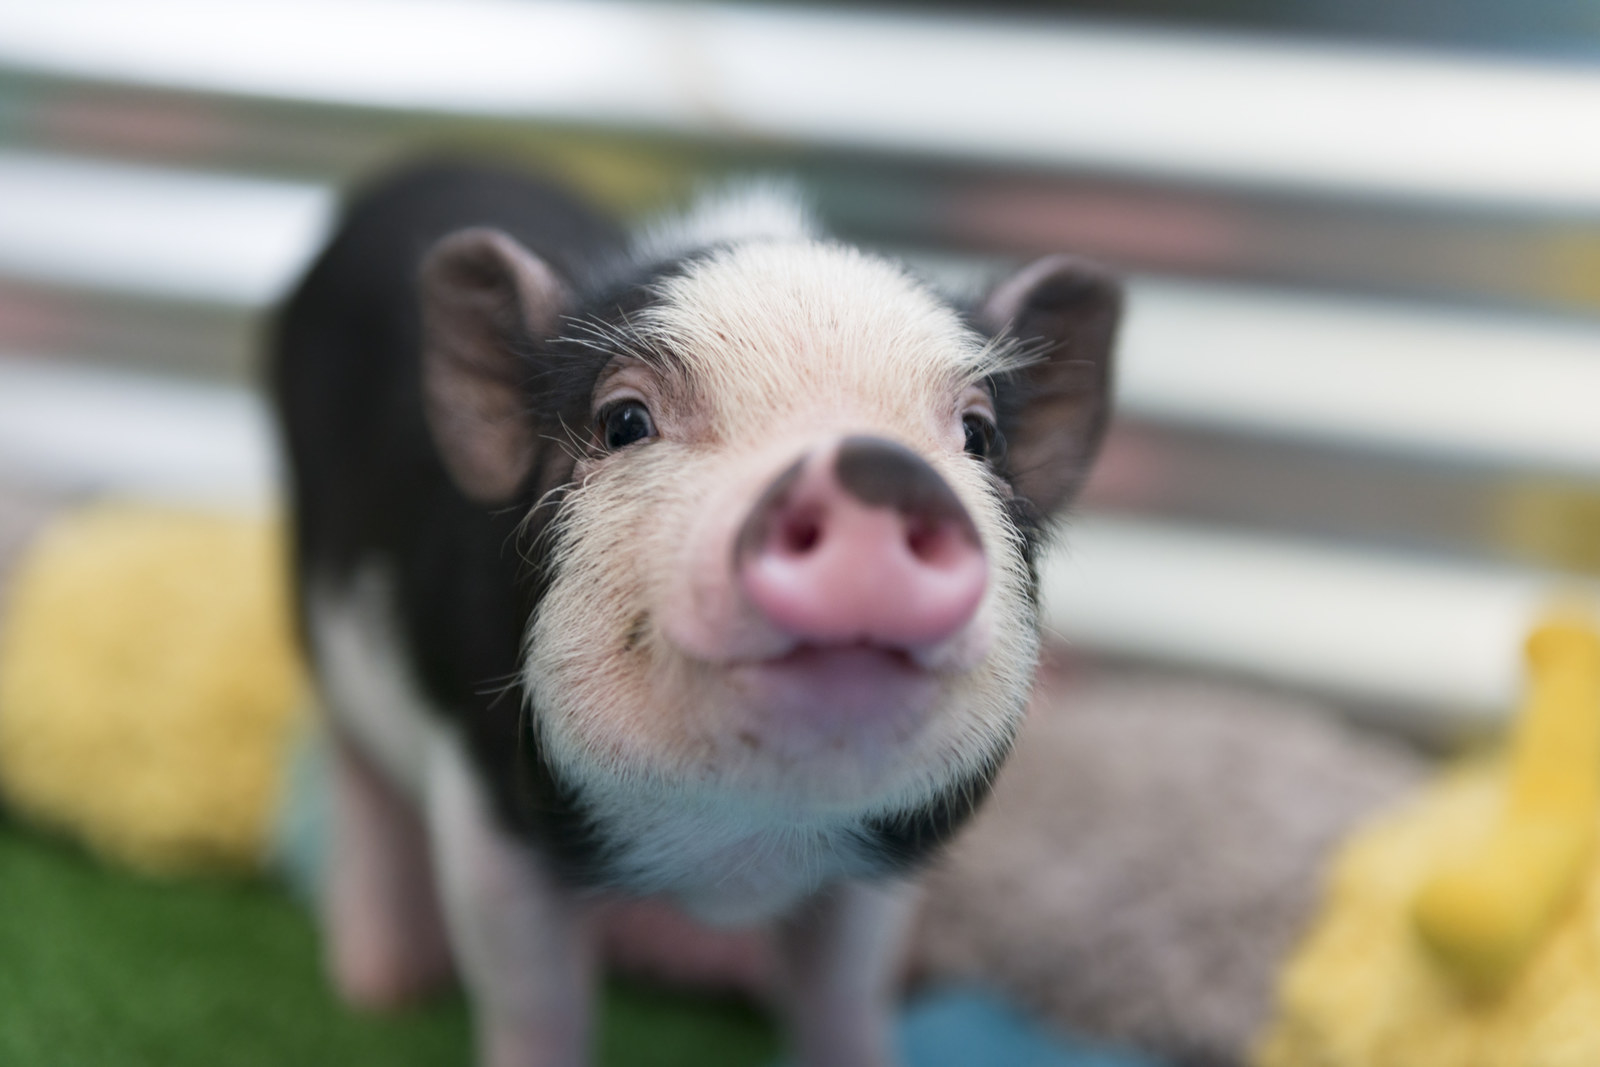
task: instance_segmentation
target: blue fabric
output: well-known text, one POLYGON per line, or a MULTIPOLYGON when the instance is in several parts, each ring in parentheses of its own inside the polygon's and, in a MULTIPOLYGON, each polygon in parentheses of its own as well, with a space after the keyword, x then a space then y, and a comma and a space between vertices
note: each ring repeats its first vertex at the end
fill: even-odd
POLYGON ((995 995, 967 990, 953 990, 927 996, 913 1003, 902 1019, 899 1038, 904 1067, 1161 1067, 1158 1061, 1135 1054, 1082 1043, 1047 1030, 1028 1019, 995 995))
POLYGON ((991 993, 969 990, 947 990, 922 997, 911 1004, 902 1017, 897 1038, 903 1067, 1168 1067, 1163 1062, 1145 1056, 1086 1043, 1046 1030, 991 993))

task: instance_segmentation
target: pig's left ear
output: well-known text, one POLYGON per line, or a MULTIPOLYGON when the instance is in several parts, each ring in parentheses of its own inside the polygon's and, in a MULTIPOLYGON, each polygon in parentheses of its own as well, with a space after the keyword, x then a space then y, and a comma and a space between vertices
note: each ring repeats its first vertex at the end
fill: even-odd
POLYGON ((1101 442, 1110 415, 1113 349, 1122 307, 1122 287, 1106 270, 1073 256, 1057 255, 1035 261, 996 287, 979 311, 980 324, 993 333, 1010 335, 1038 354, 1035 361, 1002 381, 998 415, 1007 446, 1005 466, 1019 494, 1031 501, 1041 515, 1048 515, 1067 502, 1083 483, 1101 442))
POLYGON ((420 278, 423 329, 422 378, 425 413, 438 452, 453 481, 470 499, 495 504, 511 499, 523 485, 535 463, 541 436, 525 394, 528 372, 518 354, 555 331, 567 301, 566 287, 544 261, 502 232, 484 227, 455 232, 437 243, 423 261, 420 278))

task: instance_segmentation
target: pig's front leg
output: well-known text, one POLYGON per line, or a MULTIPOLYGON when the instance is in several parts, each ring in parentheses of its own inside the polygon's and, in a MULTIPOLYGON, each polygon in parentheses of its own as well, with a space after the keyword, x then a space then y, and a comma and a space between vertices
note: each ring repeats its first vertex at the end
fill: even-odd
POLYGON ((893 1048, 893 1018, 904 968, 905 950, 919 895, 916 887, 907 883, 839 883, 804 902, 779 925, 777 941, 782 963, 781 998, 800 1067, 886 1067, 898 1061, 893 1048))
POLYGON ((595 954, 586 909, 553 875, 540 856, 507 834, 496 821, 483 790, 455 739, 441 739, 429 755, 427 810, 444 910, 457 962, 473 1003, 479 1062, 483 1067, 582 1067, 587 1061, 595 954))
POLYGON ((328 858, 328 880, 321 904, 330 969, 336 985, 348 1002, 368 1008, 386 1008, 400 1005, 436 988, 453 976, 450 952, 431 873, 426 831, 416 810, 338 727, 332 728, 332 840, 328 858))

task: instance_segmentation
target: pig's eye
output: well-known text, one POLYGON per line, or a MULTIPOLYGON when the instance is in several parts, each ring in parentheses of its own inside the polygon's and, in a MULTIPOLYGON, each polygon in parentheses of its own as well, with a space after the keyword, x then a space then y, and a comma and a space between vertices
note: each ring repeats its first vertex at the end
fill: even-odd
POLYGON ((630 399, 617 402, 604 409, 598 418, 600 434, 606 448, 614 451, 641 440, 656 436, 656 430, 648 410, 642 402, 630 399))
POLYGON ((998 432, 994 423, 983 415, 970 412, 962 418, 965 435, 964 451, 980 458, 990 458, 995 450, 998 432))

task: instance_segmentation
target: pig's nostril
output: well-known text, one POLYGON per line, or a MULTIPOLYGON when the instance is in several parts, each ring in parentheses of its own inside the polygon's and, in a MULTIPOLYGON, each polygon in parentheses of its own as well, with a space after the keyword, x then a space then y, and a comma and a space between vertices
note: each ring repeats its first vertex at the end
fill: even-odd
POLYGON ((946 571, 961 568, 976 550, 981 555, 970 531, 950 521, 936 518, 910 517, 906 519, 905 543, 910 554, 919 564, 935 570, 946 571))
POLYGON ((823 529, 820 516, 812 513, 802 513, 791 516, 783 523, 780 533, 779 543, 783 551, 790 555, 797 556, 808 554, 820 545, 823 535, 823 529))
POLYGON ((939 554, 939 526, 922 518, 914 518, 906 521, 906 546, 914 556, 924 563, 932 563, 939 554))
POLYGON ((939 524, 922 519, 913 518, 906 522, 906 544, 913 557, 926 564, 937 564, 943 553, 943 532, 939 524))

